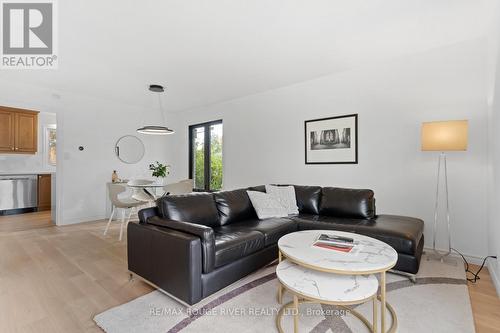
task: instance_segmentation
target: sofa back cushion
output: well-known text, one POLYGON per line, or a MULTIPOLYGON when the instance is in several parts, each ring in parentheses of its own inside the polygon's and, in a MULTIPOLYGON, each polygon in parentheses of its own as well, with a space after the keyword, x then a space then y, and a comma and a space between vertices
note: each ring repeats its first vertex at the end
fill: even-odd
POLYGON ((214 197, 217 209, 219 213, 221 225, 226 225, 245 220, 255 218, 257 218, 257 216, 251 202, 245 189, 237 189, 239 190, 225 191, 214 193, 214 197))
POLYGON ((213 193, 189 193, 191 194, 179 195, 167 195, 159 199, 157 203, 160 216, 167 219, 194 223, 212 227, 220 226, 220 221, 218 212, 215 203, 213 193))
POLYGON ((319 213, 321 215, 339 217, 360 218, 369 219, 375 217, 375 206, 374 191, 367 189, 352 189, 328 187, 322 188, 322 193, 319 213))
POLYGON ((298 209, 301 214, 312 214, 316 215, 319 214, 319 209, 321 197, 321 186, 310 186, 294 185, 298 209))
POLYGON ((247 190, 252 191, 266 192, 266 188, 265 185, 260 185, 256 186, 252 186, 247 188, 247 190))

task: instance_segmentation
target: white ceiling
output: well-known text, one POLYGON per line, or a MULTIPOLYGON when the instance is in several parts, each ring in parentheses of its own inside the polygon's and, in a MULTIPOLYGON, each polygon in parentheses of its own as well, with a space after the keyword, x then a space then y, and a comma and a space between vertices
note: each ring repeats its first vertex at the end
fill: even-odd
POLYGON ((52 71, 0 71, 0 78, 47 87, 64 96, 64 91, 148 106, 156 105, 156 101, 146 89, 149 83, 165 84, 167 88, 163 106, 170 111, 177 111, 239 97, 287 85, 350 68, 361 64, 409 54, 484 36, 491 27, 496 6, 495 0, 295 0, 150 0, 144 1, 122 0, 59 0, 59 69, 52 71))

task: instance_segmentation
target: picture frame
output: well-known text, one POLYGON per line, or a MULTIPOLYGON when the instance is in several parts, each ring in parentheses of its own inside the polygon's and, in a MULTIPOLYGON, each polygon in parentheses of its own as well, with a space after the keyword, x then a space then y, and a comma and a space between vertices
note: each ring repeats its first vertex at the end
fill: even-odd
POLYGON ((358 164, 358 114, 350 114, 346 115, 308 120, 304 121, 305 153, 305 164, 358 164))

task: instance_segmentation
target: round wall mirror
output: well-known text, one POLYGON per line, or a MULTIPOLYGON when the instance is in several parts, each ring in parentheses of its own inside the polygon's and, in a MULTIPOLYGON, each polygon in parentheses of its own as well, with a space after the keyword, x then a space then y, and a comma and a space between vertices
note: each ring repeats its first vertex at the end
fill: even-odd
POLYGON ((115 153, 118 158, 123 162, 129 164, 134 164, 140 161, 143 157, 145 152, 145 148, 143 143, 138 137, 130 135, 126 135, 117 140, 115 147, 115 153))

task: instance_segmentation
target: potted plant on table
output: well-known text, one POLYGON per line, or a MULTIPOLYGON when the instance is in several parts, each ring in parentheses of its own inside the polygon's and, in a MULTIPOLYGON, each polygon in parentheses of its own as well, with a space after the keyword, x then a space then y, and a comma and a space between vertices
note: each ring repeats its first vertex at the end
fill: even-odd
POLYGON ((169 173, 170 167, 170 165, 165 165, 157 161, 154 163, 149 165, 149 170, 152 171, 152 176, 156 178, 157 179, 157 183, 162 184, 164 184, 165 178, 169 173))

